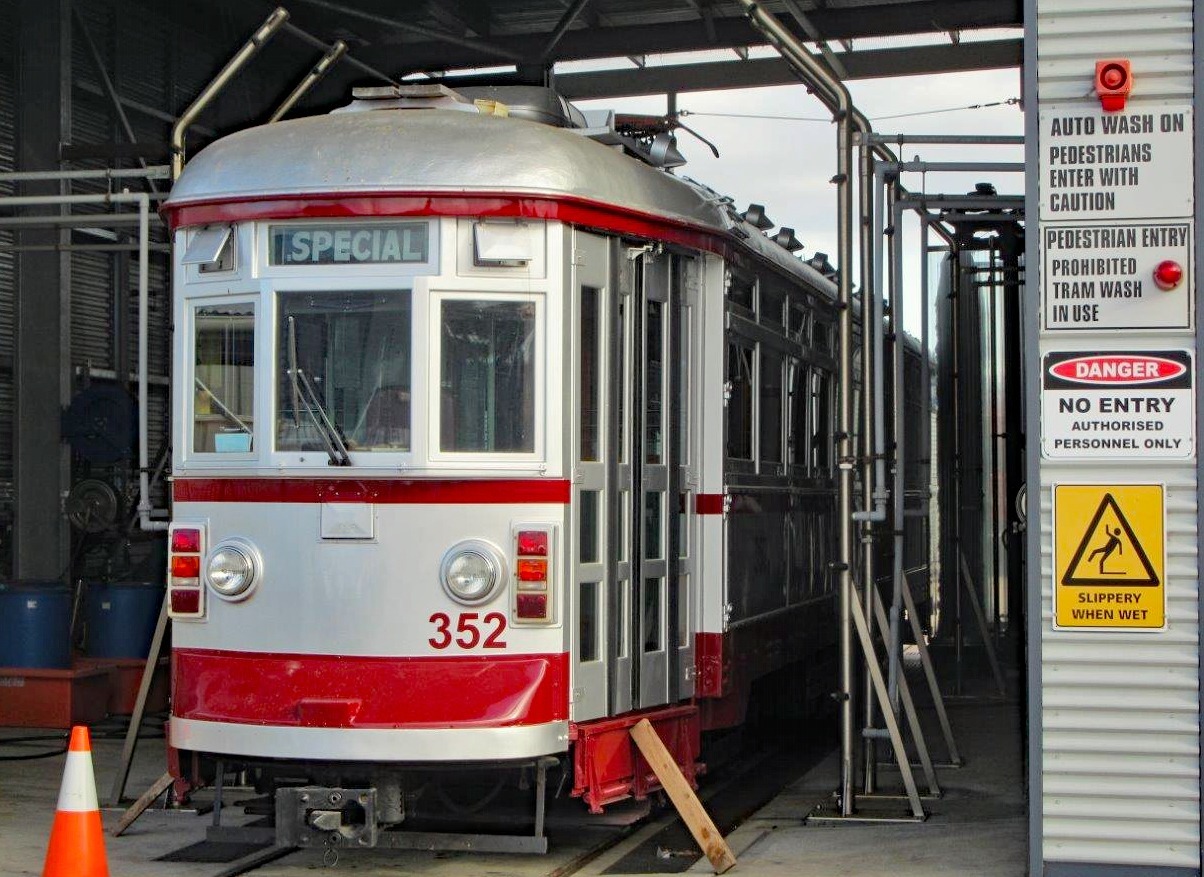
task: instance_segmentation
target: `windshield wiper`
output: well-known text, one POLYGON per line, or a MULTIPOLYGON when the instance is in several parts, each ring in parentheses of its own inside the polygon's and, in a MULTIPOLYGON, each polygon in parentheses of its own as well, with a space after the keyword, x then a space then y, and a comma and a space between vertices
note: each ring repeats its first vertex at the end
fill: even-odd
POLYGON ((298 409, 303 400, 307 412, 320 436, 330 458, 331 465, 351 467, 352 463, 343 437, 328 415, 307 375, 297 365, 295 321, 294 316, 288 316, 289 345, 289 366, 287 370, 290 380, 293 394, 294 418, 299 427, 298 409))

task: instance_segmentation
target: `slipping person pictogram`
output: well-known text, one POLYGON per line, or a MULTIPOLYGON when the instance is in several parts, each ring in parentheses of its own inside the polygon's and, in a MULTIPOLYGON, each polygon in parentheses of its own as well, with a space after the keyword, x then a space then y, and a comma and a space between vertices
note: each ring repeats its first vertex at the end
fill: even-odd
POLYGON ((1101 555, 1098 566, 1101 575, 1121 575, 1124 573, 1114 572, 1109 572, 1104 568, 1105 564, 1114 552, 1118 552, 1123 556, 1123 544, 1120 538, 1121 531, 1118 526, 1114 531, 1105 525, 1104 529, 1108 538, 1104 545, 1092 551, 1088 556, 1087 563, 1093 561, 1097 555, 1101 555))
POLYGON ((1105 493, 1091 518, 1084 528, 1076 550, 1059 578, 1063 586, 1158 586, 1160 581, 1146 551, 1121 507, 1111 493, 1105 493))

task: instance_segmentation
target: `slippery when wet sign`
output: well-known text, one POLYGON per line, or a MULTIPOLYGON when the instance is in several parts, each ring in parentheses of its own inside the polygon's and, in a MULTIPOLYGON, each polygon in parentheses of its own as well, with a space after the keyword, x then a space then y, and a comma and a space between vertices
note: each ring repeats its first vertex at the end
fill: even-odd
POLYGON ((1057 484, 1053 486, 1054 591, 1054 628, 1061 629, 1125 630, 1139 629, 1158 630, 1165 628, 1166 612, 1164 487, 1160 484, 1057 484))

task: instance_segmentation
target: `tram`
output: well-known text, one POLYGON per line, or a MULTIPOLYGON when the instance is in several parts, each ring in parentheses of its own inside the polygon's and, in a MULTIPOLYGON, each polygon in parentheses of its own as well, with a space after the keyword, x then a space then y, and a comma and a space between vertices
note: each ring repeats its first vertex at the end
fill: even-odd
POLYGON ((173 498, 168 581, 172 636, 171 766, 179 791, 240 767, 276 796, 277 836, 294 844, 384 845, 419 802, 428 776, 451 769, 511 771, 537 781, 539 809, 549 770, 593 812, 658 788, 628 736, 634 723, 648 718, 690 780, 698 774, 702 732, 742 724, 756 683, 784 673, 802 703, 827 698, 833 688, 835 491, 836 289, 824 257, 802 261, 789 229, 769 238, 762 217, 671 171, 680 160, 667 133, 574 107, 547 89, 408 86, 356 90, 352 103, 336 112, 243 130, 212 143, 188 164, 163 208, 174 234, 173 498))

